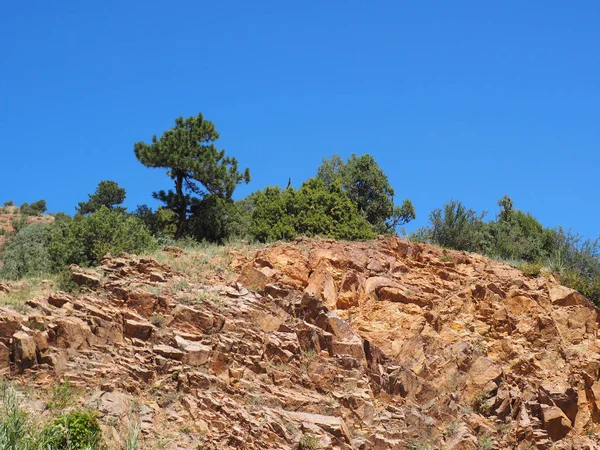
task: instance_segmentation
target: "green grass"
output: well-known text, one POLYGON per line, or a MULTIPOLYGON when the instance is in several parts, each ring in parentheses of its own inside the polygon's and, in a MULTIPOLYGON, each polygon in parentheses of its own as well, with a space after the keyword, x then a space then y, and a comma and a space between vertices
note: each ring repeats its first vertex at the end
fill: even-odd
POLYGON ((30 308, 26 305, 26 302, 37 296, 44 295, 49 295, 57 290, 56 283, 54 279, 28 278, 14 285, 9 293, 0 292, 0 307, 6 307, 21 313, 25 313, 29 311, 30 308))
MULTIPOLYGON (((175 255, 165 252, 160 249, 145 253, 143 256, 155 259, 158 262, 169 266, 176 271, 188 276, 191 282, 203 282, 208 281, 216 275, 222 276, 228 281, 233 281, 235 277, 229 266, 233 258, 229 253, 233 251, 240 253, 246 257, 252 256, 256 250, 266 247, 264 244, 250 244, 244 241, 235 241, 222 245, 214 244, 205 242, 199 243, 187 242, 182 245, 184 253, 180 255, 175 255)), ((182 282, 178 284, 178 288, 182 290, 187 288, 187 282, 182 282)))
POLYGON ((60 414, 46 424, 41 422, 41 418, 28 413, 22 406, 21 396, 14 386, 6 382, 0 382, 0 449, 5 450, 102 450, 106 448, 103 442, 100 427, 95 413, 87 410, 76 409, 60 414))
POLYGON ((520 268, 520 269, 525 275, 533 277, 537 277, 539 276, 541 272, 543 267, 541 263, 523 263, 520 268))
POLYGON ((67 380, 53 388, 51 397, 47 404, 50 409, 57 410, 62 410, 74 404, 78 395, 72 388, 68 379, 67 380))

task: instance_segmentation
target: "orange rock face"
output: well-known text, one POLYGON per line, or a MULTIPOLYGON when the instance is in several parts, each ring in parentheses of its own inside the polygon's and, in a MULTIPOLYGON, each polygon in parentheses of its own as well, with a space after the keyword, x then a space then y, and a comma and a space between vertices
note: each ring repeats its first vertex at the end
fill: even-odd
MULTIPOLYGON (((121 448, 127 418, 135 404, 142 432, 143 448, 155 448, 168 438, 169 448, 374 450, 415 448, 478 449, 485 448, 592 449, 600 447, 600 353, 597 310, 586 298, 546 277, 530 278, 515 269, 476 255, 444 250, 391 237, 361 244, 302 238, 292 243, 268 246, 247 257, 237 251, 230 267, 239 274, 239 281, 228 285, 199 283, 161 263, 126 255, 106 258, 98 270, 70 269, 84 292, 78 295, 57 293, 28 300, 26 314, 0 307, 0 376, 43 392, 64 379, 82 389, 81 405, 94 405, 113 448, 121 448)), ((185 258, 185 252, 171 247, 164 250, 170 258, 185 258)), ((2 289, 9 291, 17 287, 7 283, 2 289)))

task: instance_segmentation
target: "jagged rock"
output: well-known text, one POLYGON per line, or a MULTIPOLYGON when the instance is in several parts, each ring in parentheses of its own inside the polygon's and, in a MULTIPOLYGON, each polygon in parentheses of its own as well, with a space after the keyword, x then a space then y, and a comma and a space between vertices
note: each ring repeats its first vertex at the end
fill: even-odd
POLYGON ((47 300, 49 304, 58 308, 62 308, 65 304, 69 303, 72 301, 72 297, 67 294, 63 292, 60 292, 49 295, 47 300))
POLYGON ((149 277, 150 279, 150 281, 155 282, 164 283, 167 281, 164 275, 164 274, 161 273, 157 271, 152 271, 154 272, 151 272, 149 277))
POLYGON ((0 371, 9 367, 10 363, 10 352, 8 347, 4 344, 0 342, 0 371))
POLYGON ((21 324, 24 320, 23 316, 17 313, 13 312, 4 311, 0 308, 0 339, 8 339, 12 337, 15 332, 19 329, 21 324))
POLYGON ((203 273, 201 283, 154 261, 127 255, 103 259, 103 275, 77 269, 102 281, 92 294, 55 294, 26 300, 33 310, 21 315, 0 307, 0 375, 35 387, 41 396, 66 378, 82 393, 81 403, 99 407, 101 423, 117 447, 132 418, 139 420, 145 444, 150 449, 164 430, 169 430, 172 448, 196 448, 200 431, 206 448, 294 449, 304 435, 316 436, 322 449, 350 450, 401 449, 424 444, 432 448, 473 449, 481 447, 487 434, 493 437, 496 448, 596 448, 600 441, 591 431, 600 428, 600 346, 598 342, 598 314, 593 306, 545 277, 533 278, 484 257, 409 243, 394 237, 368 242, 341 243, 332 240, 302 239, 291 243, 270 245, 252 255, 234 250, 232 266, 238 272, 248 266, 266 283, 260 293, 250 292, 227 271, 203 273), (161 295, 148 292, 155 283, 161 283, 161 295), (193 297, 203 291, 211 294, 201 302, 193 297))
POLYGON ((205 333, 213 329, 215 325, 215 320, 213 315, 207 312, 182 305, 177 305, 172 314, 174 324, 186 324, 196 328, 205 333))
POLYGON ((75 265, 71 265, 70 268, 72 279, 77 285, 82 286, 86 286, 91 288, 95 288, 99 287, 101 283, 101 279, 96 275, 87 272, 75 265))
POLYGON ((328 416, 317 414, 313 414, 280 410, 276 410, 276 413, 282 416, 283 418, 297 422, 304 423, 313 424, 325 431, 331 434, 343 442, 347 443, 351 443, 351 435, 343 419, 339 417, 328 416))
POLYGON ((56 341, 58 346, 62 348, 72 348, 77 349, 87 346, 92 335, 90 328, 84 321, 76 317, 68 317, 64 318, 56 319, 56 341))
POLYGON ((326 264, 320 264, 311 275, 308 281, 308 285, 305 289, 305 292, 313 296, 320 298, 327 307, 335 307, 338 296, 334 280, 332 275, 328 269, 326 264))
POLYGON ((251 264, 247 264, 242 270, 237 281, 248 287, 254 289, 263 290, 268 283, 270 282, 269 277, 259 270, 255 268, 251 264))
POLYGON ((175 360, 179 361, 183 360, 184 356, 185 356, 185 352, 173 347, 166 345, 160 344, 162 345, 155 345, 152 350, 156 353, 166 358, 175 360))
POLYGON ((556 441, 565 437, 571 429, 572 423, 559 407, 555 406, 541 405, 541 419, 543 423, 543 426, 552 440, 556 441))
POLYGON ((153 313, 158 301, 156 295, 150 292, 143 290, 136 290, 129 293, 127 300, 127 305, 141 315, 145 317, 150 317, 153 313))
POLYGON ((124 321, 123 332, 125 336, 132 338, 143 340, 148 340, 151 336, 153 331, 153 327, 151 323, 128 319, 124 321))
POLYGON ((583 305, 589 304, 589 301, 582 295, 576 291, 564 286, 556 285, 549 288, 549 293, 550 301, 554 304, 558 306, 562 306, 583 305))
POLYGON ((33 337, 22 331, 17 331, 13 336, 13 355, 15 364, 20 371, 33 367, 37 363, 36 354, 36 345, 33 337))
POLYGON ((200 366, 205 365, 209 361, 212 350, 210 346, 201 344, 196 342, 190 342, 179 336, 175 337, 178 348, 185 353, 183 360, 184 363, 193 366, 200 366))

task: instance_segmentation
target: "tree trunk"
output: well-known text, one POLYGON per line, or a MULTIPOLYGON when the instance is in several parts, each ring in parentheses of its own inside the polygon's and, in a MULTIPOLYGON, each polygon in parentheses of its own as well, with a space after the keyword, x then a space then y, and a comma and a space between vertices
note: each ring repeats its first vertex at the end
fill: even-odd
POLYGON ((182 173, 176 172, 175 175, 175 188, 177 199, 177 207, 176 211, 177 217, 177 228, 174 237, 175 240, 178 240, 182 237, 186 230, 187 222, 187 206, 184 193, 183 192, 183 184, 184 178, 182 173))

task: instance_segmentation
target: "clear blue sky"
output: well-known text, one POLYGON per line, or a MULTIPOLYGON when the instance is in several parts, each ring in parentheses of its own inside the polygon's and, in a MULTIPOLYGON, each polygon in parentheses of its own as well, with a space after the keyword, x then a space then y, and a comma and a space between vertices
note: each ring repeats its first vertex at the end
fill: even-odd
POLYGON ((600 4, 595 1, 347 1, 120 1, 37 1, 3 3, 0 19, 0 114, 1 148, 0 201, 11 199, 18 204, 46 198, 50 211, 70 211, 105 179, 113 179, 128 190, 127 206, 153 202, 151 191, 171 186, 163 171, 144 168, 134 157, 133 144, 171 127, 175 117, 203 113, 221 132, 220 146, 252 171, 252 183, 235 191, 238 198, 267 185, 286 185, 289 176, 296 187, 314 174, 323 156, 371 153, 386 171, 400 199, 406 197, 414 202, 419 217, 409 228, 425 225, 429 211, 453 197, 478 210, 497 211, 496 200, 506 193, 514 199, 516 206, 535 215, 547 226, 564 225, 592 237, 600 232, 598 175, 600 171, 600 4))

